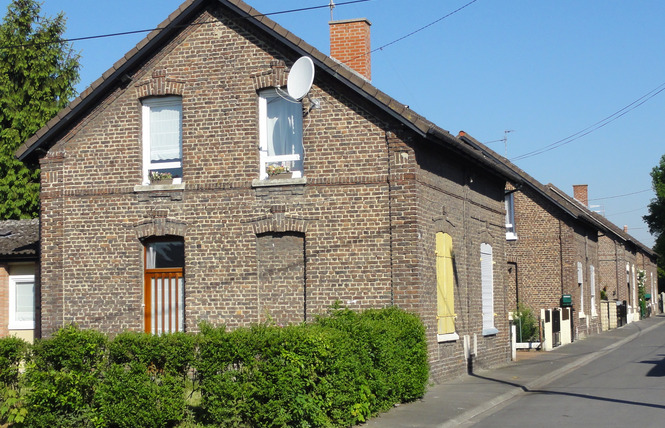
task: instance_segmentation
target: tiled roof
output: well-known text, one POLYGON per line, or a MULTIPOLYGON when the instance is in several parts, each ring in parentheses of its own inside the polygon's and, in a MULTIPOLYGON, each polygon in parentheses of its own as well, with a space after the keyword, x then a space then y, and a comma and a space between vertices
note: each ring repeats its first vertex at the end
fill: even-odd
POLYGON ((101 99, 120 82, 122 82, 128 72, 156 49, 173 34, 180 30, 180 26, 209 2, 217 2, 234 12, 261 31, 277 43, 281 43, 289 48, 297 55, 307 55, 311 57, 318 69, 344 84, 363 99, 367 100, 414 132, 431 141, 457 153, 466 159, 503 178, 514 179, 514 174, 503 165, 485 156, 482 152, 467 145, 446 131, 379 90, 358 74, 334 59, 322 53, 318 50, 240 0, 187 0, 153 31, 148 35, 98 79, 33 136, 17 149, 16 155, 21 159, 33 156, 38 152, 48 150, 64 132, 68 130, 82 114, 94 107, 96 102, 101 99))
POLYGON ((0 259, 11 257, 23 257, 28 258, 32 256, 36 257, 39 241, 39 219, 32 219, 30 220, 12 220, 0 221, 0 259))
POLYGON ((486 147, 464 132, 460 132, 460 139, 466 143, 483 151, 486 156, 493 158, 504 165, 522 178, 522 184, 530 187, 560 208, 568 215, 577 220, 583 221, 602 232, 612 234, 621 241, 632 243, 642 251, 652 257, 656 256, 653 250, 649 248, 630 235, 626 233, 606 218, 592 211, 587 207, 552 184, 544 185, 504 157, 486 147))

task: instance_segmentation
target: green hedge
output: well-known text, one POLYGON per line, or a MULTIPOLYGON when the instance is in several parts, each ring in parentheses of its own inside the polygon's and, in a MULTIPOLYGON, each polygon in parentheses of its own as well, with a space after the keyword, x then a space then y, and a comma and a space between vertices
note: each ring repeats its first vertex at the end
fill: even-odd
MULTIPOLYGON (((357 312, 337 308, 311 323, 285 327, 261 325, 229 331, 203 324, 199 335, 177 333, 158 336, 132 332, 121 333, 111 340, 99 332, 66 326, 50 338, 36 342, 30 351, 24 341, 0 339, 0 379, 6 392, 22 382, 27 386, 12 406, 27 413, 23 422, 13 419, 15 426, 48 427, 168 427, 172 426, 287 427, 334 427, 355 425, 399 402, 410 401, 423 396, 428 377, 427 354, 424 327, 417 317, 395 308, 357 312), (25 375, 20 377, 18 367, 21 360, 26 362, 25 375)), ((0 423, 10 421, 6 411, 0 415, 0 423)))

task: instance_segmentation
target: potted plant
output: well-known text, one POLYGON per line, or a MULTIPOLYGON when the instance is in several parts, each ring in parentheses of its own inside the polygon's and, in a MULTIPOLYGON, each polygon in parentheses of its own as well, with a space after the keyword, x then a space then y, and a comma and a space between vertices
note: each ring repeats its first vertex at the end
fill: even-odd
POLYGON ((151 184, 157 184, 161 185, 172 184, 173 180, 172 174, 168 172, 151 171, 149 175, 149 179, 151 184))
POLYGON ((271 164, 266 167, 266 171, 269 179, 285 179, 292 178, 292 173, 287 166, 271 164))

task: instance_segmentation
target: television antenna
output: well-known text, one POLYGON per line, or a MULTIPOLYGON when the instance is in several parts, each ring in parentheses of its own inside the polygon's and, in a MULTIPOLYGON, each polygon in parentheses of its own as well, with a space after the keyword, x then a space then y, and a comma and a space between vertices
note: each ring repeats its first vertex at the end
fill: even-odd
POLYGON ((333 10, 335 7, 334 0, 330 0, 329 6, 330 8, 330 20, 333 21, 333 10))

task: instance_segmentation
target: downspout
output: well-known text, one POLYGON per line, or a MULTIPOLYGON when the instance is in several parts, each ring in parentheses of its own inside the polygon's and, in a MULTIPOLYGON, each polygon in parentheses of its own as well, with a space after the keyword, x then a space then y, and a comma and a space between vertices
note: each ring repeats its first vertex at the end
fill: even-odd
POLYGON ((393 259, 394 255, 393 236, 393 224, 392 219, 393 215, 392 204, 392 184, 391 175, 392 171, 391 166, 391 161, 390 140, 394 135, 390 130, 385 133, 386 148, 387 152, 386 160, 387 162, 387 175, 388 197, 388 207, 389 239, 389 248, 390 292, 390 306, 394 306, 394 264, 393 259))

